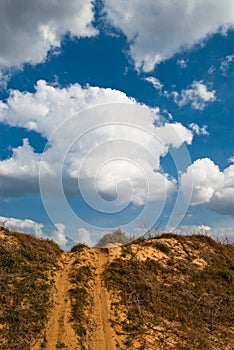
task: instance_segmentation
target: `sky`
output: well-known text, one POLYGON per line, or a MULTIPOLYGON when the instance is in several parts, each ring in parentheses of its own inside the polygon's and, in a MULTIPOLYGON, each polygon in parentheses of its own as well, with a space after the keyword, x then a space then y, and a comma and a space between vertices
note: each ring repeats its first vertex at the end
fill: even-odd
POLYGON ((92 245, 105 233, 120 227, 130 235, 142 235, 150 229, 188 233, 200 232, 210 234, 217 238, 234 240, 234 101, 234 4, 232 0, 149 0, 145 2, 137 0, 76 0, 39 2, 35 0, 0 0, 0 220, 6 227, 53 239, 65 249, 75 241, 92 245))

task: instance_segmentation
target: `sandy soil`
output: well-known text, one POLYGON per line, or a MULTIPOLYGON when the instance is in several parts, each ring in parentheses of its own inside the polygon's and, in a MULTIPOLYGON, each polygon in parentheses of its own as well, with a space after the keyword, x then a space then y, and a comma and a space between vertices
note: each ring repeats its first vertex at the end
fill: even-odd
POLYGON ((52 295, 53 307, 49 316, 48 322, 46 327, 44 339, 39 340, 34 346, 32 346, 31 350, 40 350, 38 349, 54 350, 60 348, 72 350, 80 349, 76 335, 69 320, 70 316, 70 305, 68 291, 71 286, 69 280, 69 272, 74 259, 73 255, 70 253, 63 253, 61 261, 60 268, 56 274, 55 279, 53 294, 52 295))
MULTIPOLYGON (((63 253, 59 269, 54 277, 55 281, 52 295, 53 307, 50 313, 44 336, 35 343, 30 350, 38 350, 42 349, 51 350, 61 349, 74 350, 81 350, 78 337, 76 335, 69 320, 70 316, 70 303, 68 291, 71 287, 69 280, 69 273, 72 268, 72 264, 75 258, 75 254, 69 253, 63 253)), ((107 262, 107 256, 101 249, 93 249, 91 255, 84 256, 85 263, 91 264, 95 269, 95 273, 90 292, 90 296, 92 300, 92 306, 90 314, 90 330, 88 330, 87 349, 92 350, 116 350, 113 330, 110 325, 110 304, 109 295, 104 285, 101 277, 104 267, 107 262)))
POLYGON ((93 264, 96 268, 96 272, 94 280, 94 287, 92 293, 93 300, 92 317, 93 328, 94 330, 89 342, 89 350, 112 350, 116 349, 114 338, 114 334, 109 322, 110 314, 110 304, 109 295, 104 285, 101 277, 104 267, 107 262, 107 258, 105 252, 96 249, 93 252, 92 258, 93 264))

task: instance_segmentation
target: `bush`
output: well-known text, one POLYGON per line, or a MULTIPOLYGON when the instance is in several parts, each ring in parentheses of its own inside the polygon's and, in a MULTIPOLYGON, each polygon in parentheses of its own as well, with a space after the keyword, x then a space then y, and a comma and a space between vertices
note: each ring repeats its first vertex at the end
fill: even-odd
POLYGON ((220 272, 221 277, 225 280, 229 282, 233 281, 232 280, 232 271, 226 267, 225 267, 221 269, 220 272))
POLYGON ((159 250, 164 253, 169 254, 171 250, 170 249, 167 245, 161 242, 158 242, 154 243, 154 246, 159 250))
POLYGON ((71 248, 71 250, 69 251, 74 252, 80 252, 84 249, 89 248, 86 244, 83 243, 79 243, 75 245, 71 248))
POLYGON ((11 273, 15 272, 16 269, 20 259, 18 255, 10 252, 6 252, 1 256, 0 260, 2 268, 5 271, 11 273))
POLYGON ((101 248, 106 246, 109 244, 118 245, 118 244, 122 245, 130 243, 130 242, 134 239, 127 236, 126 235, 121 229, 117 229, 110 233, 106 234, 100 239, 96 245, 96 247, 97 247, 101 248))

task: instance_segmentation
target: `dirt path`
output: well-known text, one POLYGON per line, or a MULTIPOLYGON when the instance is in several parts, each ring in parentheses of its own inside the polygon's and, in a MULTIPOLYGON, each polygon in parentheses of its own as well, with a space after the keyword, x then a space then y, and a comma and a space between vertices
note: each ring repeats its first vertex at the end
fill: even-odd
POLYGON ((70 305, 68 291, 70 287, 69 276, 69 272, 74 259, 71 253, 63 253, 60 265, 61 267, 57 273, 55 277, 54 292, 52 298, 54 305, 48 320, 47 326, 45 332, 45 337, 44 342, 40 341, 31 348, 31 350, 40 350, 38 349, 54 350, 60 348, 70 350, 74 350, 79 349, 77 338, 70 322, 69 323, 70 311, 70 305))
MULTIPOLYGON (((54 288, 52 296, 53 304, 53 308, 49 317, 45 332, 44 339, 38 340, 36 344, 30 350, 55 350, 60 348, 70 350, 80 350, 79 340, 75 333, 69 320, 70 316, 70 300, 68 291, 71 287, 69 280, 69 276, 75 256, 70 253, 63 253, 60 264, 60 268, 55 276, 54 288)), ((107 262, 107 256, 102 250, 93 248, 91 254, 84 254, 82 264, 90 265, 96 268, 92 287, 89 292, 92 300, 92 305, 89 317, 90 321, 90 329, 88 332, 88 339, 86 338, 87 350, 114 350, 116 349, 113 331, 110 324, 110 302, 108 293, 104 285, 101 277, 104 267, 107 262)))
POLYGON ((96 274, 94 282, 93 299, 93 316, 94 330, 91 338, 89 342, 89 350, 116 350, 113 331, 111 327, 109 319, 110 317, 110 302, 108 293, 106 289, 103 284, 101 276, 105 265, 107 262, 107 258, 104 252, 100 250, 95 250, 93 255, 94 263, 96 267, 96 274))

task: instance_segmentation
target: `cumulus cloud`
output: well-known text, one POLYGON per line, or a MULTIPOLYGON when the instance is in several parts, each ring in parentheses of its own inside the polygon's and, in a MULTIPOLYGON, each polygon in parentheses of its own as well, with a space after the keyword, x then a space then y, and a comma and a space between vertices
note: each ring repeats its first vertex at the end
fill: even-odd
POLYGON ((183 235, 192 234, 206 234, 210 233, 212 229, 211 226, 205 225, 180 225, 174 232, 177 234, 185 234, 183 235))
POLYGON ((218 213, 226 215, 234 215, 234 165, 230 165, 230 166, 221 171, 217 165, 215 165, 213 161, 207 158, 206 158, 196 160, 193 164, 189 166, 187 170, 181 177, 182 190, 185 196, 186 196, 188 186, 193 182, 193 190, 191 202, 192 206, 198 205, 205 204, 212 209, 218 213))
POLYGON ((11 230, 14 230, 19 232, 28 233, 32 233, 39 237, 43 237, 43 233, 42 230, 44 227, 44 225, 40 223, 38 223, 32 220, 28 219, 20 219, 5 217, 0 216, 0 221, 3 226, 11 230))
POLYGON ((77 83, 65 88, 61 88, 50 85, 44 80, 39 80, 35 87, 35 93, 26 92, 22 92, 18 90, 11 90, 10 95, 6 103, 0 102, 0 121, 5 122, 10 125, 13 126, 23 127, 29 130, 33 130, 48 138, 58 125, 62 123, 65 119, 70 117, 82 110, 98 105, 112 103, 134 103, 134 100, 127 97, 125 93, 111 88, 103 88, 87 86, 88 87, 83 88, 77 83))
POLYGON ((185 143, 191 144, 193 136, 192 132, 179 123, 161 123, 158 109, 151 109, 138 103, 120 91, 87 86, 83 89, 78 83, 65 88, 61 88, 48 85, 45 81, 38 81, 34 93, 24 92, 13 90, 6 102, 0 104, 0 120, 9 125, 21 127, 36 131, 48 139, 48 146, 42 155, 35 152, 26 138, 22 145, 14 149, 11 157, 0 162, 1 196, 12 196, 21 195, 27 192, 39 192, 38 180, 40 171, 40 180, 47 192, 58 196, 58 184, 62 166, 63 170, 63 189, 67 195, 76 195, 80 190, 94 194, 97 190, 103 197, 116 198, 120 205, 130 201, 140 206, 148 200, 161 199, 175 190, 175 181, 160 173, 160 157, 165 156, 171 147, 178 148, 185 143))
POLYGON ((25 188, 27 188, 27 192, 35 193, 39 191, 38 180, 38 175, 40 160, 40 155, 34 152, 33 148, 29 144, 28 139, 24 139, 22 146, 17 147, 12 149, 13 153, 12 157, 0 162, 0 171, 1 175, 0 192, 2 196, 15 196, 15 197, 23 195, 25 192, 25 188))
POLYGON ((161 1, 149 0, 144 2, 137 0, 125 1, 123 7, 123 2, 114 0, 104 0, 106 16, 110 23, 121 30, 127 37, 130 44, 130 53, 135 63, 135 68, 147 71, 152 71, 156 64, 170 58, 175 54, 202 42, 213 34, 218 33, 225 34, 229 28, 234 28, 234 4, 232 0, 225 0, 221 1, 215 0, 177 0, 173 1, 167 0, 161 1))
POLYGON ((210 204, 211 208, 221 214, 225 214, 234 215, 234 165, 230 165, 229 167, 225 168, 223 172, 222 171, 223 177, 223 181, 221 185, 217 188, 216 188, 210 204))
POLYGON ((233 227, 226 226, 216 227, 212 227, 208 225, 181 225, 173 231, 173 227, 171 230, 174 233, 181 235, 197 234, 201 234, 208 235, 218 241, 227 243, 234 242, 234 231, 233 227))
POLYGON ((77 0, 57 1, 49 0, 39 2, 35 0, 25 0, 21 1, 15 0, 1 0, 0 23, 0 67, 20 66, 24 63, 36 64, 44 61, 49 50, 54 49, 59 49, 63 38, 65 34, 69 33, 71 37, 89 37, 97 34, 97 30, 93 27, 92 22, 94 18, 93 7, 93 2, 90 0, 77 0))
POLYGON ((94 243, 91 238, 91 233, 86 229, 81 227, 81 228, 78 229, 78 241, 82 243, 87 244, 89 246, 93 246, 94 243))
POLYGON ((207 130, 207 125, 205 125, 201 127, 195 123, 191 123, 188 125, 191 130, 196 134, 199 135, 209 135, 209 132, 207 130))
POLYGON ((56 242, 62 249, 65 249, 68 242, 68 240, 65 234, 65 225, 64 225, 60 223, 59 224, 55 224, 56 230, 54 230, 51 237, 50 238, 56 242))
POLYGON ((234 228, 229 226, 222 226, 224 227, 219 227, 213 228, 211 234, 213 237, 219 241, 226 243, 234 242, 234 228))
POLYGON ((157 90, 162 90, 163 86, 163 84, 156 78, 152 76, 150 76, 143 79, 153 85, 153 87, 157 90))
POLYGON ((210 66, 208 70, 208 74, 211 75, 216 71, 216 67, 213 65, 211 66, 210 66))
POLYGON ((61 224, 62 223, 55 224, 56 229, 54 230, 50 236, 48 236, 43 232, 44 226, 43 224, 34 221, 29 219, 19 219, 7 217, 0 216, 0 224, 6 228, 7 228, 14 231, 25 233, 29 233, 33 234, 39 238, 48 239, 48 238, 54 240, 62 249, 66 249, 67 246, 69 242, 68 239, 65 234, 65 225, 61 224))
POLYGON ((234 59, 234 54, 230 55, 228 55, 221 59, 220 69, 223 74, 226 75, 227 72, 230 66, 234 59))
POLYGON ((173 93, 175 103, 176 103, 181 107, 190 103, 192 107, 197 110, 204 110, 204 109, 208 103, 213 102, 216 100, 216 94, 215 90, 208 90, 207 86, 205 85, 203 81, 194 81, 191 85, 191 87, 187 89, 182 90, 181 93, 179 93, 175 91, 173 93))

